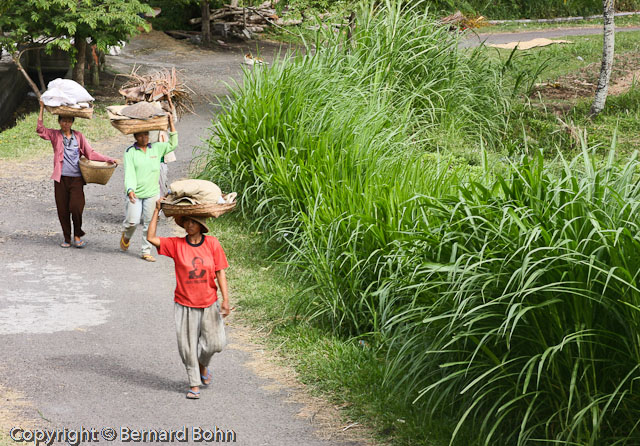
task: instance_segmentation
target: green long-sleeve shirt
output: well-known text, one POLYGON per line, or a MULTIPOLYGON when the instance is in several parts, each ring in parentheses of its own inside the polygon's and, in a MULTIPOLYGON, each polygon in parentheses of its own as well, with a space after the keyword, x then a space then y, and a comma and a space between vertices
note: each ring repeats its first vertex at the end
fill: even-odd
POLYGON ((158 142, 148 145, 146 152, 139 148, 133 145, 126 149, 124 156, 125 182, 125 195, 132 189, 138 198, 148 198, 159 194, 159 185, 160 165, 162 157, 176 149, 178 142, 177 132, 169 132, 169 142, 158 142))

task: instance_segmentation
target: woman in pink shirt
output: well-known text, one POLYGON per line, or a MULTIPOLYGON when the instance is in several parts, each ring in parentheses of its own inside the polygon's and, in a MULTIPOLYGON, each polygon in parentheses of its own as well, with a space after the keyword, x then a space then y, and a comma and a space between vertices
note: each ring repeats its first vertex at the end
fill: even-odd
POLYGON ((54 154, 53 159, 53 173, 51 177, 54 181, 54 191, 58 217, 63 231, 64 239, 60 246, 68 249, 71 245, 71 222, 73 221, 74 244, 75 248, 82 248, 87 244, 82 238, 85 234, 82 228, 82 218, 85 202, 83 187, 85 183, 81 175, 78 163, 81 155, 90 160, 103 161, 116 164, 116 160, 94 151, 82 133, 71 129, 74 121, 74 117, 62 116, 57 117, 61 129, 51 129, 44 127, 43 122, 44 103, 40 102, 40 109, 36 131, 40 137, 51 142, 54 154))

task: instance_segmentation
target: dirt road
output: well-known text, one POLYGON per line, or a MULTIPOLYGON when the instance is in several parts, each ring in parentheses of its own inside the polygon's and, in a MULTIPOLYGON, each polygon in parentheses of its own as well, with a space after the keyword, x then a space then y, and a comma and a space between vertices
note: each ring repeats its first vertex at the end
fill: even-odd
MULTIPOLYGON (((141 232, 136 233, 129 253, 118 252, 118 241, 124 209, 123 170, 120 166, 107 186, 89 185, 85 188, 87 203, 84 215, 87 245, 86 249, 60 249, 62 239, 55 211, 50 153, 41 158, 24 163, 4 163, 0 172, 0 284, 0 415, 0 426, 6 438, 10 426, 68 429, 96 429, 95 440, 101 443, 122 444, 123 437, 110 442, 105 440, 113 428, 119 436, 121 429, 172 429, 181 432, 186 426, 187 444, 197 444, 197 428, 233 430, 238 445, 307 445, 356 444, 324 430, 319 433, 310 410, 305 417, 298 416, 304 406, 289 402, 293 391, 255 373, 246 363, 256 360, 252 346, 230 326, 231 345, 213 359, 214 384, 204 389, 200 401, 186 400, 187 376, 178 355, 174 330, 172 293, 175 286, 172 259, 159 257, 157 264, 146 263, 138 257, 141 232)), ((226 91, 225 82, 239 78, 244 48, 236 45, 222 52, 206 51, 156 33, 135 39, 120 56, 109 58, 109 66, 127 73, 135 62, 149 69, 174 65, 183 70, 189 84, 203 98, 213 99, 226 91)), ((202 99, 196 105, 198 115, 185 116, 178 124, 179 139, 178 162, 170 165, 170 180, 188 175, 192 152, 206 134, 212 115, 212 106, 202 99)), ((93 144, 98 151, 120 158, 132 138, 122 136, 93 144)), ((158 233, 163 236, 180 234, 176 225, 162 220, 158 233)), ((262 53, 267 59, 277 51, 277 46, 263 46, 262 53)))

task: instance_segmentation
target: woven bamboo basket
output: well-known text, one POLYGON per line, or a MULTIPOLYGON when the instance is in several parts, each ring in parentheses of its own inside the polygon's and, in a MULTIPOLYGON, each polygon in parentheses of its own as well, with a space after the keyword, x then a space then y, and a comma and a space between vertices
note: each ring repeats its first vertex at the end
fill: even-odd
POLYGON ((124 134, 131 134, 155 130, 166 130, 168 127, 168 116, 159 116, 145 120, 137 119, 112 119, 111 124, 117 129, 124 134))
POLYGON ((79 161, 79 165, 82 176, 86 183, 94 183, 103 185, 107 184, 113 173, 117 165, 104 162, 87 160, 85 157, 81 157, 79 161))
MULTIPOLYGON (((167 217, 187 216, 211 218, 217 218, 224 214, 232 211, 236 207, 237 201, 232 203, 224 204, 210 203, 194 205, 185 205, 162 203, 162 210, 167 217)), ((226 199, 227 195, 222 196, 226 199)))
POLYGON ((46 106, 46 108, 51 114, 63 116, 68 116, 82 118, 87 119, 91 119, 94 111, 93 107, 85 108, 75 108, 66 106, 62 106, 54 107, 46 106))

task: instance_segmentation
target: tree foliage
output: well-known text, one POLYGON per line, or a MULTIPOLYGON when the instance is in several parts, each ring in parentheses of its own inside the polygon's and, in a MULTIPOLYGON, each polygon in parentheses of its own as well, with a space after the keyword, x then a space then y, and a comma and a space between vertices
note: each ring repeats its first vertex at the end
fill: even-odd
POLYGON ((139 27, 146 27, 146 22, 137 14, 151 12, 152 8, 138 0, 5 0, 0 7, 0 29, 4 32, 0 39, 0 45, 10 52, 18 45, 27 45, 39 42, 45 42, 48 49, 56 47, 66 51, 72 50, 72 40, 75 36, 89 38, 101 49, 106 49, 109 45, 113 45, 128 38, 138 32, 139 27))
POLYGON ((151 7, 139 0, 3 0, 0 10, 0 48, 12 54, 17 65, 22 51, 32 48, 43 48, 50 53, 55 47, 69 52, 72 60, 76 60, 77 50, 72 44, 82 39, 88 39, 101 50, 106 50, 108 46, 116 44, 120 41, 126 41, 140 29, 147 26, 145 20, 137 14, 152 12, 151 7))

